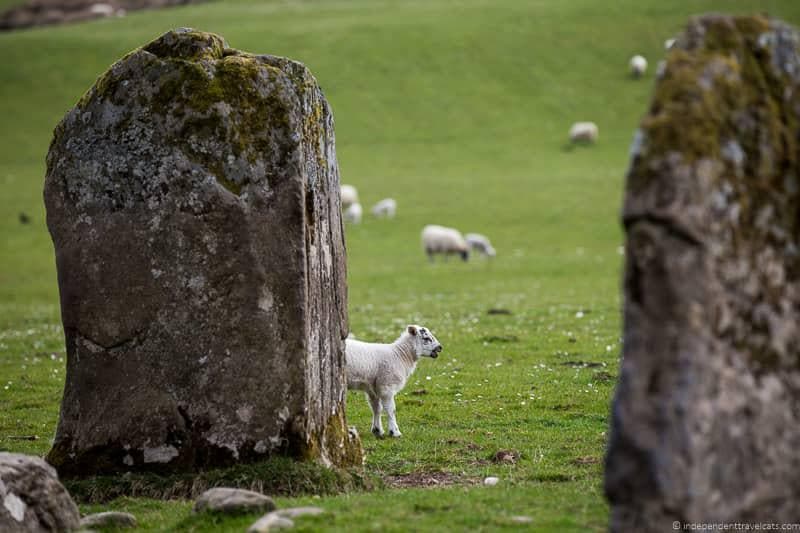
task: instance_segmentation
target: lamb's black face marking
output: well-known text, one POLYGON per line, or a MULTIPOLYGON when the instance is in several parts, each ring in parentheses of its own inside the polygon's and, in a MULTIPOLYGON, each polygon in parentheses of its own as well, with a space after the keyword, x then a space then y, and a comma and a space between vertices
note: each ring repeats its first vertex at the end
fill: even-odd
POLYGON ((435 359, 442 350, 442 346, 431 332, 427 328, 416 326, 417 336, 419 344, 417 345, 418 355, 423 356, 428 356, 435 359))

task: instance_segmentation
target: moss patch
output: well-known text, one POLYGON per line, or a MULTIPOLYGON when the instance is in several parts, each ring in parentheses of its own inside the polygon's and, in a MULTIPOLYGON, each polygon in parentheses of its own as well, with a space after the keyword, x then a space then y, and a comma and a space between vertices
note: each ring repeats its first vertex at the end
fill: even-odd
POLYGON ((159 475, 151 473, 129 473, 113 476, 97 476, 88 478, 63 480, 64 484, 75 500, 81 503, 101 503, 123 496, 162 499, 194 499, 207 489, 215 487, 231 487, 248 489, 274 496, 295 496, 309 494, 327 495, 362 490, 371 490, 381 485, 379 478, 366 475, 361 469, 331 469, 312 461, 300 462, 284 457, 276 457, 262 462, 237 465, 229 468, 208 470, 192 474, 159 475))

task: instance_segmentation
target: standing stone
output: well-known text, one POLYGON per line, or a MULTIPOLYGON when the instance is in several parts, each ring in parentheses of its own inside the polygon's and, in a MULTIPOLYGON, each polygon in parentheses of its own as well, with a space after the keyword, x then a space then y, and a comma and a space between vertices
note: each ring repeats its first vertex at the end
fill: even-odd
POLYGON ((182 28, 166 34, 111 66, 57 126, 48 156, 44 195, 48 226, 54 242, 67 351, 67 375, 56 439, 47 459, 64 475, 76 476, 127 470, 183 471, 284 454, 336 465, 361 464, 361 444, 348 435, 345 419, 344 342, 347 333, 345 259, 332 114, 316 81, 304 65, 284 58, 248 54, 229 48, 220 36, 182 28))
POLYGON ((800 497, 800 259, 800 33, 779 21, 763 18, 714 15, 693 19, 668 55, 666 69, 655 88, 654 99, 633 142, 623 215, 627 236, 625 273, 624 348, 620 379, 613 405, 611 434, 606 461, 605 490, 610 503, 612 531, 672 531, 674 522, 797 522, 800 497))
POLYGON ((0 452, 0 531, 7 533, 32 533, 56 531, 69 531, 78 528, 80 523, 79 510, 66 490, 60 482, 54 469, 40 458, 26 455, 0 452))

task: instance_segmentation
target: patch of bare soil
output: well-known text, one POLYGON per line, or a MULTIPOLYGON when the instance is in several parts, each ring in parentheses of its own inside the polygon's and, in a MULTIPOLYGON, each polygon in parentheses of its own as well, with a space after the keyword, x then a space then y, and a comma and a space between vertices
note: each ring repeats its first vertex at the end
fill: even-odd
POLYGON ((480 480, 460 475, 444 472, 413 472, 408 474, 384 476, 384 481, 387 487, 394 488, 427 488, 457 485, 475 485, 479 484, 480 480))

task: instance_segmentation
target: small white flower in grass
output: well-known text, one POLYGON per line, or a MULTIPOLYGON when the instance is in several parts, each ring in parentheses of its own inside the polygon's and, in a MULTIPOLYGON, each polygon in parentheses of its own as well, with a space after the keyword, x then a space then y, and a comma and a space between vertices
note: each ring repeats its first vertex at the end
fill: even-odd
POLYGON ((428 380, 428 381, 432 379, 431 376, 426 376, 426 380, 428 380))
POLYGON ((576 318, 583 318, 584 314, 583 311, 577 311, 575 315, 576 318))
POLYGON ((521 401, 520 404, 520 405, 525 406, 526 404, 526 402, 525 401, 521 401))
POLYGON ((612 350, 612 346, 610 345, 606 345, 606 351, 609 352, 612 350))
POLYGON ((496 362, 494 366, 497 367, 501 366, 503 364, 500 362, 496 362))

